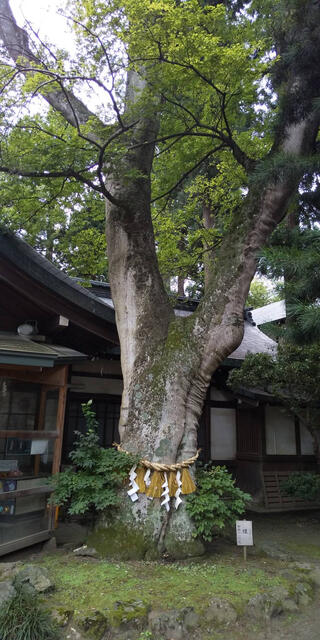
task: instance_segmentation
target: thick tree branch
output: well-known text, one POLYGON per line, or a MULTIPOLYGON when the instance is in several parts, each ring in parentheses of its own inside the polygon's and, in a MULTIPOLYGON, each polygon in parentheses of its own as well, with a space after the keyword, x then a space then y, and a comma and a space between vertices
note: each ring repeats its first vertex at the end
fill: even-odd
MULTIPOLYGON (((275 227, 285 217, 290 199, 297 189, 301 175, 298 165, 295 172, 289 171, 287 176, 267 180, 264 188, 253 185, 246 199, 241 218, 234 221, 224 238, 218 251, 212 272, 207 294, 198 308, 197 313, 203 332, 205 353, 203 357, 201 377, 210 380, 213 364, 227 356, 239 343, 242 334, 243 318, 243 307, 252 278, 256 270, 258 252, 270 236, 275 227), (224 256, 229 256, 226 264, 224 256), (221 290, 218 297, 217 289, 221 290)), ((320 115, 316 113, 308 116, 298 123, 287 123, 282 151, 288 154, 288 166, 292 161, 292 155, 299 157, 311 154, 320 124, 320 115)), ((195 329, 199 333, 199 323, 195 329)))
POLYGON ((212 139, 214 137, 212 133, 208 133, 192 131, 192 129, 187 129, 187 130, 159 137, 149 140, 145 140, 145 141, 128 146, 128 150, 136 149, 150 145, 156 145, 162 142, 166 142, 167 140, 176 139, 181 139, 185 137, 203 137, 212 139))
MULTIPOLYGON (((12 12, 9 4, 9 0, 0 0, 0 37, 5 47, 10 58, 15 62, 18 69, 25 74, 23 59, 42 66, 40 61, 34 53, 30 49, 28 36, 25 30, 18 26, 12 12)), ((65 89, 49 91, 43 94, 44 99, 68 121, 71 125, 76 127, 87 123, 89 118, 98 117, 86 107, 83 102, 76 97, 71 91, 65 89)), ((93 140, 96 140, 96 136, 92 135, 93 140)))
POLYGON ((124 126, 122 118, 118 104, 114 97, 115 80, 114 75, 114 70, 110 58, 109 54, 100 37, 94 32, 86 25, 80 22, 74 18, 65 15, 65 18, 72 21, 76 25, 81 27, 85 32, 98 42, 104 54, 108 67, 111 79, 112 84, 110 89, 103 83, 99 79, 95 78, 90 78, 90 81, 93 81, 97 83, 97 85, 104 89, 109 96, 118 121, 120 126, 122 127, 124 126))
MULTIPOLYGON (((58 171, 31 171, 0 165, 0 173, 4 173, 12 176, 17 175, 22 177, 37 178, 41 179, 64 178, 74 179, 82 183, 87 185, 95 191, 103 195, 114 205, 126 208, 127 203, 113 196, 106 187, 104 183, 102 185, 99 180, 99 185, 89 178, 85 176, 80 172, 70 168, 58 171)), ((83 170, 86 171, 92 169, 92 167, 88 167, 83 170)))

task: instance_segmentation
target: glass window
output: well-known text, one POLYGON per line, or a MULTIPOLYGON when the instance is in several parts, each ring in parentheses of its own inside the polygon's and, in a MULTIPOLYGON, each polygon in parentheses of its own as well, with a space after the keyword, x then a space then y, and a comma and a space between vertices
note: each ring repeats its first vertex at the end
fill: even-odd
POLYGON ((54 441, 45 439, 45 430, 55 430, 58 404, 58 390, 48 390, 45 397, 46 404, 44 414, 40 407, 41 401, 41 385, 0 378, 0 421, 1 429, 11 431, 18 430, 30 432, 30 438, 21 438, 14 435, 0 439, 0 479, 4 477, 22 477, 51 473, 53 455, 54 441), (39 429, 44 431, 44 437, 40 439, 32 438, 32 432, 39 429))
POLYGON ((56 431, 57 412, 58 406, 59 390, 49 390, 46 395, 46 408, 45 413, 44 426, 45 430, 50 431, 56 431))
POLYGON ((19 541, 19 546, 23 546, 23 539, 28 536, 40 536, 43 540, 48 536, 50 512, 47 507, 48 495, 48 478, 51 474, 55 441, 46 437, 46 431, 55 431, 58 405, 58 390, 48 389, 45 385, 0 378, 0 429, 9 432, 0 441, 0 545, 6 545, 1 552, 11 549, 11 545, 19 541))
POLYGON ((222 408, 212 407, 210 410, 211 434, 211 458, 214 460, 225 460, 234 459, 236 455, 236 413, 234 408, 222 408))
POLYGON ((85 434, 86 426, 82 411, 81 404, 87 402, 91 399, 93 400, 92 408, 95 412, 98 423, 98 431, 101 445, 105 447, 110 447, 115 442, 120 442, 118 428, 120 413, 120 404, 121 398, 114 396, 86 396, 74 393, 70 394, 67 408, 64 435, 63 458, 64 465, 70 463, 69 454, 73 447, 76 437, 74 432, 79 431, 85 434))
POLYGON ((15 430, 24 429, 31 430, 35 428, 40 396, 40 385, 14 381, 9 379, 1 378, 0 393, 0 424, 2 429, 10 429, 15 430))
POLYGON ((296 455, 296 444, 295 423, 293 418, 285 412, 285 410, 279 407, 271 406, 267 405, 265 409, 266 448, 267 455, 296 455))

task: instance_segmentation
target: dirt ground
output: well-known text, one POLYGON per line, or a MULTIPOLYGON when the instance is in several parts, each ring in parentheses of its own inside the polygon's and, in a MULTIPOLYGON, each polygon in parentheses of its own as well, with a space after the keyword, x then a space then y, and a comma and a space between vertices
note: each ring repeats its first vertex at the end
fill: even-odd
MULTIPOLYGON (((308 565, 320 567, 320 511, 301 511, 297 512, 274 514, 258 514, 250 513, 245 516, 253 521, 254 542, 255 546, 249 553, 248 563, 250 560, 250 553, 267 553, 266 557, 278 558, 282 562, 287 560, 289 567, 292 562, 297 562, 308 565)), ((250 630, 243 628, 223 636, 223 640, 320 640, 320 589, 316 589, 313 603, 297 613, 285 616, 280 616, 271 620, 262 631, 250 630)))

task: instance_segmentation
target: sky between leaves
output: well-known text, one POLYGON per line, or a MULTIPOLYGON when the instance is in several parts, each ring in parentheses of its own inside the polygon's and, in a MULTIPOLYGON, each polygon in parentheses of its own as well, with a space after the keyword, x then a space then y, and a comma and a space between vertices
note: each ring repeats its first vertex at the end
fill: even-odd
POLYGON ((11 0, 10 5, 14 14, 17 19, 19 26, 22 26, 26 20, 30 21, 35 28, 39 30, 40 35, 47 37, 55 42, 58 46, 66 48, 66 44, 70 42, 70 32, 68 29, 66 20, 56 12, 61 4, 61 0, 11 0), (65 38, 68 33, 68 40, 65 38))

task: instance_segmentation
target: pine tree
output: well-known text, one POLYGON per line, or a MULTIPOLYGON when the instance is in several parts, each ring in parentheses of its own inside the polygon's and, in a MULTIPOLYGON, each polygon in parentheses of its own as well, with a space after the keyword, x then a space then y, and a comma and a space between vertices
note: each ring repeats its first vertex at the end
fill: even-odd
POLYGON ((280 290, 286 302, 287 320, 282 335, 286 340, 299 344, 310 344, 318 342, 320 338, 320 233, 319 225, 320 219, 320 186, 319 179, 310 176, 305 178, 302 184, 305 190, 300 193, 295 208, 291 213, 287 221, 280 226, 273 234, 269 245, 264 251, 260 263, 260 272, 275 280, 281 279, 280 290))

